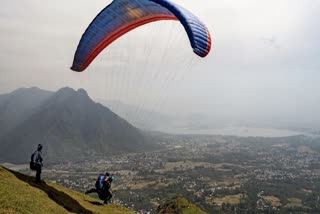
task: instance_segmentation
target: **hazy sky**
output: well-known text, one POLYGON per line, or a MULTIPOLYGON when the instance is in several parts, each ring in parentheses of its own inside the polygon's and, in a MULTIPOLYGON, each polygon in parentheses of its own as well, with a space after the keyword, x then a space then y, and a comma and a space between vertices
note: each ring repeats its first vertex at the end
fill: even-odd
POLYGON ((241 119, 264 119, 311 123, 320 122, 319 112, 320 106, 320 30, 319 25, 320 1, 311 0, 174 0, 198 16, 208 27, 212 34, 213 46, 211 53, 206 59, 200 59, 194 55, 180 23, 167 21, 147 25, 128 34, 111 45, 108 51, 104 51, 84 73, 79 74, 69 70, 77 46, 83 32, 94 17, 112 1, 90 0, 2 0, 0 11, 0 74, 0 93, 6 93, 20 87, 36 86, 43 89, 56 90, 65 86, 86 89, 91 97, 102 99, 115 99, 156 110, 190 112, 241 119))

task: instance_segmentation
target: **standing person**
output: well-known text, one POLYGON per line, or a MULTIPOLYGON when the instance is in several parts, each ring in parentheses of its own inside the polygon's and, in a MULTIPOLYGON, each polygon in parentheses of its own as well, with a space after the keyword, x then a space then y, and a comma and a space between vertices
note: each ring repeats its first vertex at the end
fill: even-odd
POLYGON ((32 160, 36 171, 36 178, 35 182, 37 183, 41 182, 41 173, 43 164, 42 161, 43 161, 42 154, 42 148, 43 148, 42 144, 38 144, 37 150, 34 152, 32 156, 33 156, 32 160))
POLYGON ((113 180, 113 176, 109 176, 111 175, 107 172, 106 171, 105 175, 101 174, 99 175, 97 180, 96 181, 95 188, 93 188, 85 192, 85 194, 94 193, 98 193, 100 199, 103 200, 104 200, 105 205, 106 204, 110 201, 112 197, 111 188, 111 184, 113 180))

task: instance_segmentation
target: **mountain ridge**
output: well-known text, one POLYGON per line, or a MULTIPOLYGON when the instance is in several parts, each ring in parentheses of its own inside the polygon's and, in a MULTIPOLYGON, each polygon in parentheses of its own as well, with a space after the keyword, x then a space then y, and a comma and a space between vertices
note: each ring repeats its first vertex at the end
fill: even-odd
POLYGON ((33 86, 32 88, 20 88, 10 93, 0 95, 0 137, 2 136, 20 123, 24 120, 30 115, 32 114, 36 107, 40 105, 43 101, 53 94, 53 92, 42 90, 33 86))
POLYGON ((126 121, 114 113, 108 108, 100 104, 93 101, 83 89, 76 90, 66 87, 50 95, 39 104, 34 107, 28 117, 0 138, 0 161, 19 163, 25 162, 29 159, 33 149, 39 143, 44 144, 44 152, 46 155, 46 161, 53 162, 68 160, 74 160, 98 155, 100 156, 111 155, 124 152, 137 152, 157 148, 143 132, 126 121))

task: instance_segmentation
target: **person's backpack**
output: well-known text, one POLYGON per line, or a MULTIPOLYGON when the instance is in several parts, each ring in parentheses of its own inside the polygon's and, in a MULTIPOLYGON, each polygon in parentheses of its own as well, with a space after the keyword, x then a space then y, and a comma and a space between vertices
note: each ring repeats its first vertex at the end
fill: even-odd
POLYGON ((98 190, 102 190, 103 188, 104 183, 103 183, 105 176, 106 175, 100 174, 97 179, 95 185, 96 189, 98 190))
POLYGON ((34 161, 34 159, 36 152, 33 152, 31 156, 30 167, 31 170, 36 170, 36 165, 34 161))

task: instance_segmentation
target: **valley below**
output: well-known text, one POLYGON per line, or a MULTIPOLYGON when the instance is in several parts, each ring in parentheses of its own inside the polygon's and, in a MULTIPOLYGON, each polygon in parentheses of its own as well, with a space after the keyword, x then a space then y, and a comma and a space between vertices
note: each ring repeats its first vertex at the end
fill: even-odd
MULTIPOLYGON (((163 149, 155 151, 92 158, 82 161, 45 165, 43 177, 72 189, 83 192, 93 187, 98 174, 108 172, 114 174, 114 180, 112 189, 114 195, 113 202, 132 209, 146 213, 154 211, 164 201, 179 195, 188 199, 209 213, 221 212, 226 213, 285 213, 292 212, 309 213, 320 212, 320 153, 319 139, 300 135, 298 136, 271 138, 259 137, 216 136, 196 135, 173 135, 159 134, 157 138, 163 149)), ((27 169, 19 168, 15 169, 27 174, 34 174, 27 169)))

